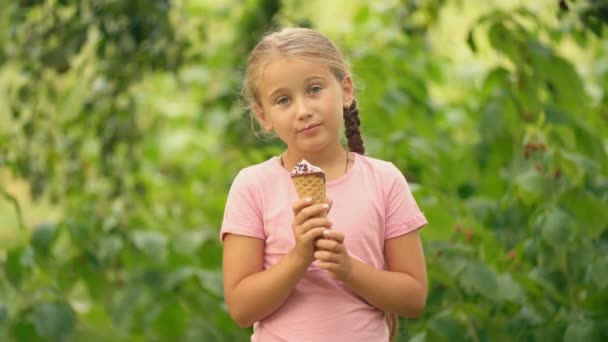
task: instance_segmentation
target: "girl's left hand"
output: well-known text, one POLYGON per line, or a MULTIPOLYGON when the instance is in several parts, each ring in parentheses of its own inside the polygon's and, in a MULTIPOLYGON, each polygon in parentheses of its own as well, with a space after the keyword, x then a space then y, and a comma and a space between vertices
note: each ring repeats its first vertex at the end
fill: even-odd
POLYGON ((316 243, 317 250, 315 251, 314 256, 318 261, 317 266, 321 269, 328 271, 332 277, 337 280, 344 281, 349 277, 352 269, 352 261, 350 256, 343 243, 345 238, 344 233, 328 229, 324 232, 323 237, 317 240, 316 243))

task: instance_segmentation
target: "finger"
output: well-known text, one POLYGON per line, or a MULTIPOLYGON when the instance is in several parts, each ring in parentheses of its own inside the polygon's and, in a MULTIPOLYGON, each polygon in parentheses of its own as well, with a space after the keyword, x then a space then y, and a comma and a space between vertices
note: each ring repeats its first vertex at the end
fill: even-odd
POLYGON ((333 206, 333 200, 330 198, 326 198, 326 202, 329 206, 330 207, 326 210, 329 212, 333 206))
POLYGON ((309 230, 302 234, 302 241, 306 243, 313 243, 315 239, 322 237, 323 233, 323 231, 327 229, 324 227, 317 227, 309 230))
POLYGON ((316 265, 317 265, 317 267, 323 270, 329 271, 333 271, 337 269, 338 265, 335 263, 322 261, 318 261, 316 265))
POLYGON ((328 231, 324 232, 324 238, 334 240, 340 243, 343 243, 345 239, 345 237, 344 233, 339 231, 333 230, 326 230, 328 231))
POLYGON ((294 215, 295 216, 304 208, 309 206, 313 204, 312 198, 308 197, 309 198, 302 198, 295 201, 292 207, 294 215))
POLYGON ((310 205, 303 208, 296 214, 295 213, 294 221, 300 224, 304 222, 310 218, 326 216, 322 213, 326 213, 329 208, 329 204, 325 203, 320 204, 310 205))
POLYGON ((320 250, 325 250, 334 252, 338 252, 340 243, 334 240, 329 239, 325 238, 324 234, 324 238, 317 240, 316 245, 320 250))
POLYGON ((313 257, 314 255, 314 258, 322 262, 326 262, 338 264, 340 260, 340 256, 336 254, 329 251, 323 250, 319 250, 321 251, 315 251, 313 257))
POLYGON ((300 235, 305 233, 311 229, 319 227, 323 227, 326 229, 331 228, 332 224, 326 217, 319 217, 315 218, 309 219, 307 221, 301 224, 294 227, 294 233, 300 235))

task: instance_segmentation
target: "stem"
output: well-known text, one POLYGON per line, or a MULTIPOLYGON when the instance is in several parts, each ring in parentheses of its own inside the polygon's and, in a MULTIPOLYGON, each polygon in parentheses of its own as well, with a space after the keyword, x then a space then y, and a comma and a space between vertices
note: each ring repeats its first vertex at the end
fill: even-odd
POLYGON ((476 342, 480 342, 480 339, 478 334, 473 323, 473 321, 471 315, 467 315, 467 322, 472 335, 471 336, 473 341, 476 342))
POLYGON ((15 207, 15 210, 17 215, 18 225, 21 230, 25 230, 25 226, 24 222, 21 208, 19 204, 19 203, 15 197, 2 188, 0 188, 0 195, 1 195, 15 207))

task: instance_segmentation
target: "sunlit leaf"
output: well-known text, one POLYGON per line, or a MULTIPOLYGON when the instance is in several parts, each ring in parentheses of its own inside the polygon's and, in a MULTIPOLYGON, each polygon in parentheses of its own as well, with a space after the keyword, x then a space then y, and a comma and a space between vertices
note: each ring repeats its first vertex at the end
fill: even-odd
POLYGON ((167 255, 167 237, 163 234, 159 232, 155 231, 134 231, 132 234, 132 239, 136 247, 152 260, 159 262, 165 262, 167 255))
POLYGON ((590 341, 596 340, 597 336, 595 330, 595 326, 593 322, 588 320, 574 320, 568 324, 564 337, 564 342, 590 341))
POLYGON ((591 264, 588 270, 588 276, 593 282, 597 288, 601 291, 608 289, 608 257, 604 255, 603 257, 600 257, 591 264))
POLYGON ((515 183, 519 191, 519 193, 522 199, 525 202, 529 204, 534 202, 543 197, 544 191, 543 179, 539 172, 535 169, 531 169, 522 173, 515 179, 515 183))
POLYGON ((564 211, 558 208, 553 208, 538 219, 538 227, 544 240, 555 247, 571 249, 569 244, 572 242, 575 236, 576 228, 575 223, 570 215, 564 211))
POLYGON ((497 292, 498 297, 504 300, 509 301, 521 303, 525 301, 526 296, 523 288, 512 278, 510 274, 503 274, 497 277, 497 283, 498 287, 497 292))

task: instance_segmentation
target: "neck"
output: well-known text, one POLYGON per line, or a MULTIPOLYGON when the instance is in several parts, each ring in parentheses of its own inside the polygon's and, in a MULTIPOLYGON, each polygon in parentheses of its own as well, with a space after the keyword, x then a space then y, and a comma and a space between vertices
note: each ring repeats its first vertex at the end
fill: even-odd
POLYGON ((303 159, 305 159, 312 164, 323 169, 328 180, 334 179, 344 175, 348 167, 348 156, 347 152, 342 145, 338 145, 334 148, 325 150, 321 152, 307 153, 297 152, 293 151, 288 148, 281 156, 284 168, 289 171, 295 166, 295 164, 303 159))

